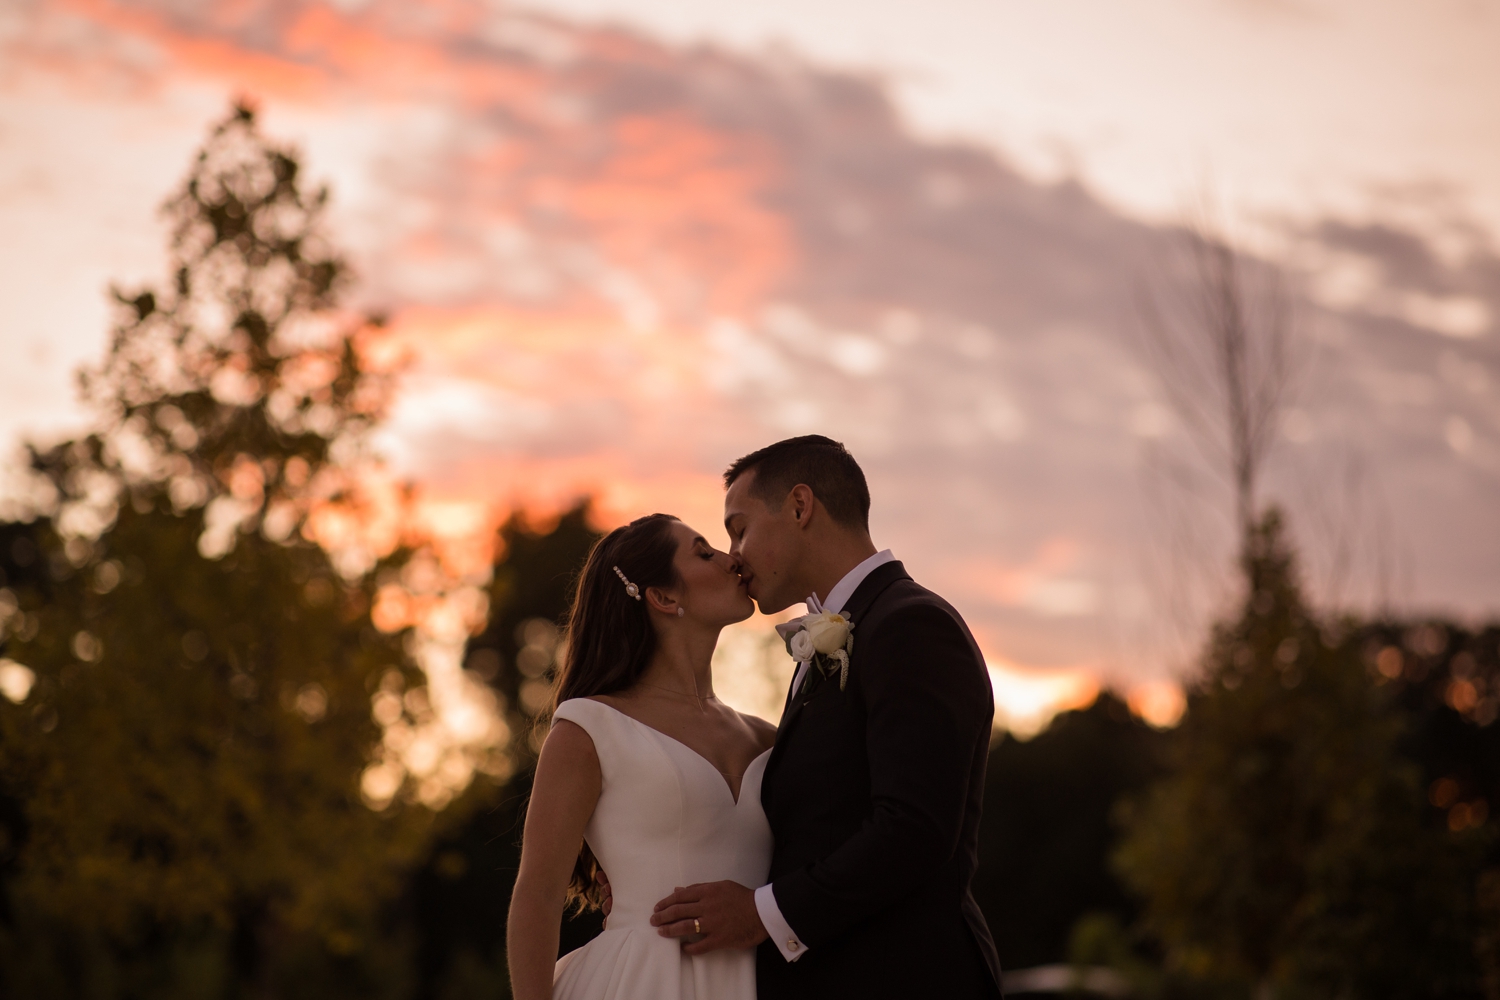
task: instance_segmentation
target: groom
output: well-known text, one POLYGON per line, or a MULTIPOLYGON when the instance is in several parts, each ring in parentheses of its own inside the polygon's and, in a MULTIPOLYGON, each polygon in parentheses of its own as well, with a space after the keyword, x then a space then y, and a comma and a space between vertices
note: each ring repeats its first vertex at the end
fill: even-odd
POLYGON ((819 435, 781 441, 741 458, 726 471, 725 523, 742 576, 763 613, 776 613, 799 601, 852 620, 854 641, 846 676, 810 661, 798 666, 763 780, 761 800, 775 839, 769 884, 754 889, 728 881, 687 886, 658 903, 652 921, 666 937, 704 936, 683 948, 690 954, 758 945, 758 991, 763 1000, 857 996, 864 998, 999 998, 1000 968, 990 933, 971 892, 994 699, 983 659, 961 617, 945 601, 916 584, 888 551, 877 552, 868 531, 869 493, 862 470, 841 444, 819 435))

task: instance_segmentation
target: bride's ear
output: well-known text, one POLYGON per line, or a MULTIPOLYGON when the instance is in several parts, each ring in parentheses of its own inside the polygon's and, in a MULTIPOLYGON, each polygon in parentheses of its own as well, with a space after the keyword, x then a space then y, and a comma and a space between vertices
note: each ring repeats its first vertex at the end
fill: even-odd
POLYGON ((679 606, 677 601, 668 595, 661 589, 657 587, 647 587, 644 596, 648 607, 665 615, 672 616, 677 616, 679 606))

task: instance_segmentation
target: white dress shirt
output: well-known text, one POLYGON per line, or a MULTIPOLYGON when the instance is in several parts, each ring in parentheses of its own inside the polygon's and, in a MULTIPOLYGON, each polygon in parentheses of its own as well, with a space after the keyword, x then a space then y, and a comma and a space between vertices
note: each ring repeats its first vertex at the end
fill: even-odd
MULTIPOLYGON (((761 920, 780 953, 789 963, 798 960, 807 951, 807 947, 794 932, 783 916, 776 902, 772 886, 768 884, 757 889, 754 894, 755 905, 761 920)), ((885 549, 867 558, 846 574, 829 592, 826 600, 820 602, 816 594, 810 595, 806 603, 808 613, 824 611, 840 614, 854 592, 873 570, 895 559, 890 549, 885 549)), ((799 665, 791 687, 792 698, 799 689, 811 664, 810 660, 799 665)))

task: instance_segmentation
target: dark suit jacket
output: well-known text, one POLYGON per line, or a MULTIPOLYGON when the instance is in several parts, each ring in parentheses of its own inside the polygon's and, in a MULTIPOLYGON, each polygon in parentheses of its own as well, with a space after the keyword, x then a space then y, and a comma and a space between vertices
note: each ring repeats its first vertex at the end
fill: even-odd
POLYGON ((993 708, 992 690, 982 656, 961 617, 945 601, 914 583, 899 561, 879 566, 858 587, 843 611, 853 622, 854 647, 845 691, 814 667, 788 705, 763 779, 762 802, 775 839, 770 876, 779 909, 809 951, 789 964, 768 940, 756 955, 760 1000, 843 998, 999 997, 1000 969, 992 938, 971 892, 993 708))

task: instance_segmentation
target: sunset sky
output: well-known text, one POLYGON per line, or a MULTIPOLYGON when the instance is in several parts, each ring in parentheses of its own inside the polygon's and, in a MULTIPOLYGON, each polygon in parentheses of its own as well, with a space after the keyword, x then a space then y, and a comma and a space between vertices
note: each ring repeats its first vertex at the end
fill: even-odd
POLYGON ((359 272, 354 304, 390 313, 392 335, 418 358, 380 442, 396 467, 417 480, 450 532, 476 531, 516 504, 547 512, 591 492, 610 523, 658 509, 677 512, 721 543, 719 471, 741 453, 790 433, 823 432, 846 442, 872 479, 874 536, 967 616, 1015 709, 1079 698, 1098 680, 1141 691, 1176 676, 1228 572, 1227 496, 1189 496, 1165 471, 1191 451, 1138 344, 1141 289, 1176 290, 1173 225, 1190 206, 1209 204, 1236 239, 1285 266, 1301 294, 1302 376, 1272 461, 1268 496, 1287 506, 1315 594, 1331 604, 1479 617, 1500 611, 1500 59, 1500 2, 1306 0, 1123 0, 713 3, 682 0, 552 0, 523 7, 477 0, 398 2, 11 0, 0 14, 0 438, 54 434, 80 424, 70 372, 100 355, 108 326, 105 287, 160 279, 165 235, 156 211, 234 95, 255 100, 267 134, 302 149, 308 175, 332 186, 332 232, 359 272))

